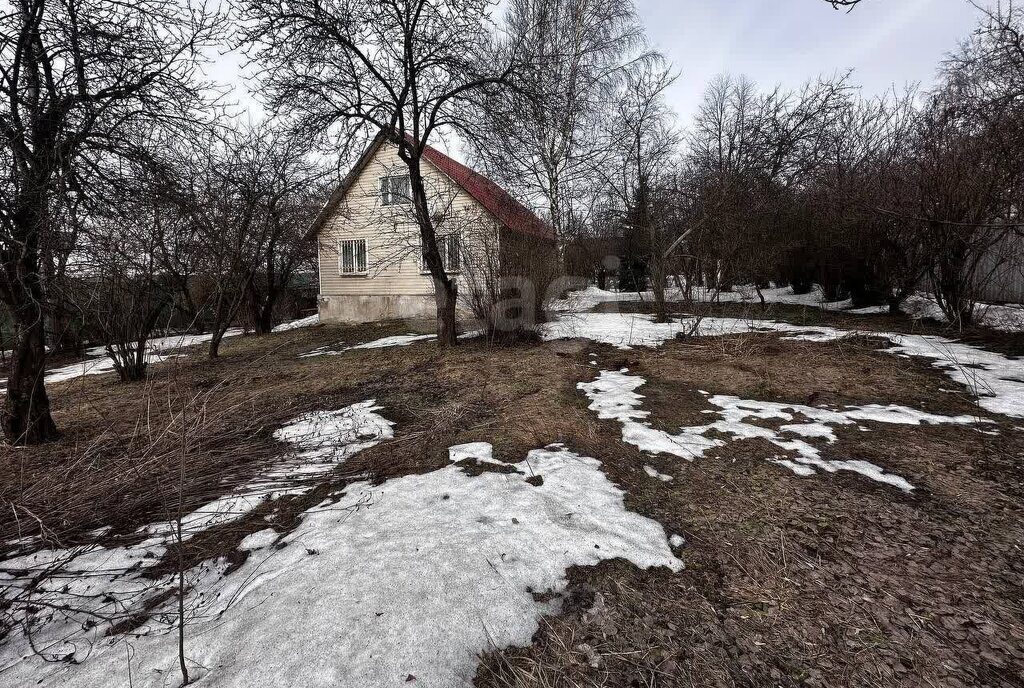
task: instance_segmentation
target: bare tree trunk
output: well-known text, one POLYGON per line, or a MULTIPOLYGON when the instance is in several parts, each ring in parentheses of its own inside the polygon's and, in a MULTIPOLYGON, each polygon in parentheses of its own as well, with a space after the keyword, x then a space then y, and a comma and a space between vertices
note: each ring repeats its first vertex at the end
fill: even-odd
POLYGON ((452 347, 457 343, 456 330, 457 283, 453 280, 448 278, 447 284, 438 282, 435 278, 434 284, 437 313, 437 332, 439 345, 443 347, 452 347))
POLYGON ((888 311, 889 315, 899 315, 901 312, 900 307, 903 301, 901 297, 892 296, 887 299, 888 311))
POLYGON ((662 258, 655 256, 651 263, 652 271, 651 280, 655 306, 655 322, 663 323, 668 321, 665 291, 666 293, 666 288, 665 269, 662 258))
POLYGON ((223 338, 224 330, 222 330, 218 327, 213 330, 208 351, 208 358, 219 358, 219 348, 223 338))
POLYGON ((274 309, 281 291, 276 285, 270 284, 265 296, 260 294, 258 289, 250 288, 250 300, 249 309, 254 331, 257 336, 264 335, 272 332, 274 324, 273 319, 274 309))
POLYGON ((214 323, 211 329, 212 335, 208 352, 209 358, 217 358, 219 354, 219 348, 224 336, 234 320, 244 302, 245 296, 249 290, 253 277, 250 273, 242 285, 235 287, 231 285, 230 301, 228 300, 229 296, 224 290, 228 288, 224 284, 220 285, 214 312, 214 323))
POLYGON ((270 333, 273 329, 273 312, 275 297, 277 295, 269 294, 265 302, 254 320, 254 327, 256 335, 262 335, 270 333))
POLYGON ((16 445, 33 445, 58 438, 58 432, 50 412, 50 405, 44 382, 46 354, 44 306, 44 296, 39 269, 38 225, 45 221, 45 196, 22 211, 21 222, 16 223, 23 242, 14 256, 15 247, 10 247, 5 251, 4 260, 10 299, 9 308, 14 323, 15 339, 7 388, 7 403, 2 415, 3 432, 9 443, 16 445))
POLYGON ((434 287, 437 323, 437 339, 439 347, 453 347, 457 344, 456 325, 457 287, 455 280, 448 275, 438 249, 425 186, 420 166, 420 159, 411 154, 404 157, 410 172, 410 182, 414 205, 415 216, 420 229, 422 243, 425 247, 423 259, 431 274, 434 287))
POLYGON ((6 438, 12 445, 33 445, 52 440, 59 436, 50 412, 50 404, 44 383, 45 367, 45 332, 42 311, 38 304, 28 302, 15 311, 15 341, 7 386, 7 403, 3 413, 3 430, 6 438))
POLYGON ((221 326, 224 319, 223 312, 223 303, 224 297, 223 292, 218 294, 214 308, 214 322, 211 331, 211 337, 208 349, 208 358, 218 358, 220 345, 227 327, 226 325, 221 326))

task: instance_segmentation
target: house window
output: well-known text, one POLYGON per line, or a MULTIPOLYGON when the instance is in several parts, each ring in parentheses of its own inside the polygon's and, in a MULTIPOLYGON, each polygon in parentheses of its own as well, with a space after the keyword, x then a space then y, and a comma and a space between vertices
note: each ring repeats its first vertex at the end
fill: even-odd
POLYGON ((341 274, 354 274, 352 275, 365 274, 367 271, 367 262, 366 239, 355 239, 353 240, 343 240, 339 242, 339 268, 341 274))
POLYGON ((380 181, 381 204, 385 206, 407 204, 411 202, 411 190, 410 177, 406 175, 381 176, 380 181))
MULTIPOLYGON (((449 234, 442 236, 436 236, 436 242, 445 270, 449 273, 459 272, 461 265, 461 243, 459 234, 449 234)), ((429 270, 424 259, 422 266, 423 272, 428 272, 429 270)), ((424 256, 426 251, 424 244, 423 249, 424 256)))

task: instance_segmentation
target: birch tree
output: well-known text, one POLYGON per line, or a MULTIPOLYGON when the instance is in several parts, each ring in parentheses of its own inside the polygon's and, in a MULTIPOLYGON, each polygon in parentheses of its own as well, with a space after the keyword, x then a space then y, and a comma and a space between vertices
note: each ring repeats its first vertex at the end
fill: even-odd
POLYGON ((472 142, 475 156, 486 171, 525 198, 535 198, 544 204, 556 236, 565 238, 578 214, 586 215, 593 204, 587 201, 596 189, 595 174, 612 156, 612 140, 606 135, 608 119, 614 115, 616 91, 630 66, 647 62, 654 56, 647 49, 643 28, 631 2, 619 0, 512 0, 507 11, 507 28, 522 52, 521 66, 513 76, 514 88, 500 90, 482 102, 472 142))

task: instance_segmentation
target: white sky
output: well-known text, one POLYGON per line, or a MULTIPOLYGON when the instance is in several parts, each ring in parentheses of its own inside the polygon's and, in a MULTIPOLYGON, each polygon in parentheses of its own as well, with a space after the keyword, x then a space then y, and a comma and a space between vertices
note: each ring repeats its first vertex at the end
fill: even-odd
POLYGON ((852 82, 862 86, 867 96, 910 82, 920 82, 926 87, 932 84, 940 60, 973 30, 980 13, 965 0, 864 0, 852 12, 837 11, 823 0, 634 0, 653 46, 665 53, 681 74, 669 97, 684 126, 695 111, 709 80, 719 73, 745 74, 765 88, 778 83, 795 88, 809 77, 854 69, 852 82))
MULTIPOLYGON (((778 83, 794 89, 809 78, 853 69, 852 83, 863 87, 864 95, 873 95, 914 81, 930 87, 941 59, 974 29, 980 13, 966 0, 864 0, 851 12, 836 10, 823 0, 634 0, 652 45, 666 55, 680 75, 669 94, 670 104, 680 116, 680 124, 686 127, 697 108, 708 83, 716 74, 746 75, 766 89, 778 83)), ((263 117, 259 106, 247 95, 248 82, 240 73, 241 56, 230 54, 215 57, 209 77, 234 86, 233 100, 255 120, 263 117)))

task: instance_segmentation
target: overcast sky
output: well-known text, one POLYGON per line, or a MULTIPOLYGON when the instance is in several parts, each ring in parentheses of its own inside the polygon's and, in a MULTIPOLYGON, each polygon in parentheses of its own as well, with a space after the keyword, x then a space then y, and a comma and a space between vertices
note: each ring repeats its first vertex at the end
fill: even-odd
POLYGON ((974 28, 979 12, 965 0, 864 0, 852 12, 838 11, 822 0, 634 0, 653 46, 665 53, 681 74, 669 97, 684 126, 695 111, 709 80, 719 73, 746 74, 764 88, 778 83, 795 88, 810 77, 854 68, 853 82, 862 86, 867 96, 910 82, 933 83, 937 65, 974 28))
MULTIPOLYGON (((933 83, 940 60, 974 29, 979 13, 967 0, 863 0, 852 12, 834 10, 825 0, 634 0, 651 42, 668 57, 680 75, 668 96, 684 127, 689 123, 710 80, 719 73, 744 74, 766 89, 778 83, 795 89, 808 78, 854 69, 852 83, 862 86, 865 95, 877 94, 912 81, 927 87, 933 83)), ((215 60, 210 77, 235 86, 233 99, 256 120, 262 116, 259 106, 245 93, 248 83, 239 73, 238 55, 220 55, 215 60)), ((440 145, 461 160, 459 147, 440 145)))

